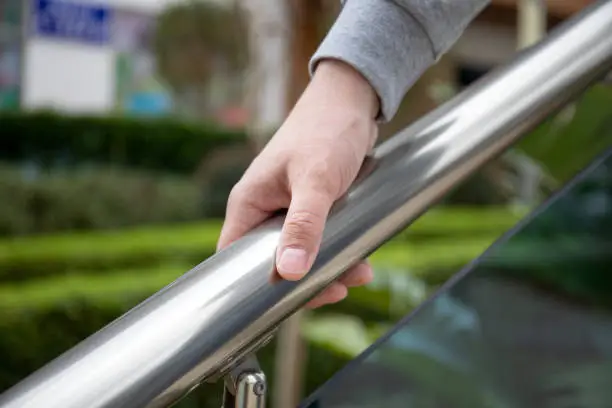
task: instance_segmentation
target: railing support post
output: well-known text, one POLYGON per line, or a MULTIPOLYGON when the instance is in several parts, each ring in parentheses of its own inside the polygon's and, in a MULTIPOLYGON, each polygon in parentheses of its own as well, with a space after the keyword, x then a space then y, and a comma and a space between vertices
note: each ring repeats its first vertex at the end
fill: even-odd
POLYGON ((223 402, 222 408, 265 408, 266 403, 267 389, 266 378, 258 363, 257 359, 253 356, 250 356, 242 362, 228 373, 225 378, 223 402))

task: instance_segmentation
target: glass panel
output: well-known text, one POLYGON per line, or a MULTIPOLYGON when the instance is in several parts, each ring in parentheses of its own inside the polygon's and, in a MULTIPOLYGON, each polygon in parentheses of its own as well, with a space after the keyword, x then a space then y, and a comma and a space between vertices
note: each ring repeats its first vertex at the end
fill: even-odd
POLYGON ((561 191, 451 281, 431 300, 426 303, 314 394, 303 406, 310 408, 405 408, 549 408, 604 408, 612 406, 612 149, 561 191))

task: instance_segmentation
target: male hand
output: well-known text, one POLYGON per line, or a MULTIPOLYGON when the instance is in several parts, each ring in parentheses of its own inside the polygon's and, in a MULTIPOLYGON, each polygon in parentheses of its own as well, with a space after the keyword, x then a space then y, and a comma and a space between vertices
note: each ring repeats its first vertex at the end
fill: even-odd
MULTIPOLYGON (((276 257, 277 270, 281 277, 288 280, 299 280, 310 270, 318 252, 327 216, 333 203, 346 192, 356 177, 365 157, 376 141, 377 129, 375 118, 379 108, 377 96, 369 84, 359 73, 343 62, 332 60, 320 62, 309 85, 286 120, 271 140, 255 159, 237 184, 233 188, 228 201, 226 217, 218 245, 221 249, 236 240, 279 210, 288 209, 276 257)), ((339 301, 346 297, 348 288, 368 283, 373 278, 371 266, 364 262, 354 267, 307 305, 312 308, 339 301)))

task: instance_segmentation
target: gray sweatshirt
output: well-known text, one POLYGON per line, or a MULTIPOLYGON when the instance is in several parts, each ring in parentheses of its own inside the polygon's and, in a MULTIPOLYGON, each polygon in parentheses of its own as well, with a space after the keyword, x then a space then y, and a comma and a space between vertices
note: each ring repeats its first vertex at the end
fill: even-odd
POLYGON ((368 80, 377 93, 381 104, 380 121, 388 121, 394 116, 406 92, 423 73, 428 68, 455 43, 466 27, 489 2, 488 0, 345 0, 343 8, 338 18, 310 62, 311 74, 316 69, 316 65, 321 59, 332 58, 341 60, 352 66, 368 80))

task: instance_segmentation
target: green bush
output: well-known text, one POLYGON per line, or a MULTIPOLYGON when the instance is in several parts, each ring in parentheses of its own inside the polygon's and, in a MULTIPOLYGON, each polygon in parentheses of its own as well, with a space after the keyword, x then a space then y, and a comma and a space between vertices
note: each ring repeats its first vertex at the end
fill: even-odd
MULTIPOLYGON (((0 241, 0 392, 55 357, 175 279, 213 251, 221 224, 218 220, 193 224, 139 228, 122 231, 95 232, 15 238, 0 241)), ((430 292, 426 270, 435 270, 435 281, 443 281, 461 266, 482 252, 496 236, 513 223, 516 216, 506 210, 477 211, 478 217, 468 209, 441 208, 429 214, 371 256, 371 260, 377 272, 375 281, 366 287, 352 289, 347 300, 315 314, 315 320, 306 320, 303 331, 309 342, 305 384, 306 393, 310 393, 385 330, 391 322, 421 302, 430 292), (343 347, 329 346, 333 329, 351 333, 343 347), (333 318, 344 313, 360 317, 364 323, 353 320, 333 318)), ((220 386, 206 384, 178 405, 183 408, 219 406, 220 386)), ((259 357, 274 389, 274 342, 259 353, 259 357)))
POLYGON ((76 171, 55 171, 38 174, 14 167, 0 166, 0 235, 17 235, 54 232, 65 230, 82 230, 114 228, 140 224, 188 221, 202 218, 205 214, 204 193, 195 181, 187 178, 160 176, 110 168, 80 168, 76 171))
POLYGON ((226 130, 207 124, 189 124, 166 118, 154 119, 144 119, 85 116, 75 117, 43 112, 27 113, 17 113, 5 112, 0 115, 0 127, 2 134, 0 141, 0 160, 14 162, 31 162, 47 167, 64 167, 82 163, 111 164, 126 167, 182 173, 191 173, 197 168, 203 158, 223 146, 245 143, 247 137, 241 132, 226 130))
MULTIPOLYGON (((1 308, 0 331, 0 394, 22 379, 116 318, 137 303, 140 299, 128 294, 109 301, 103 301, 101 297, 89 298, 85 297, 77 300, 58 300, 52 304, 20 310, 13 309, 9 315, 1 308)), ((349 359, 311 343, 308 347, 308 363, 305 380, 306 392, 310 393, 342 367, 349 359)), ((221 404, 221 384, 204 384, 176 406, 180 408, 218 408, 221 404)), ((271 343, 257 354, 273 389, 275 384, 274 369, 275 344, 271 343)))
MULTIPOLYGON (((0 281, 20 281, 42 276, 134 268, 155 267, 170 262, 179 263, 183 266, 196 264, 214 253, 221 226, 221 221, 210 221, 164 226, 151 226, 112 231, 46 235, 0 240, 0 281)), ((400 234, 388 244, 372 255, 371 259, 382 267, 401 267, 407 265, 416 270, 445 270, 459 267, 472 259, 500 234, 516 223, 518 215, 503 209, 479 210, 475 212, 467 208, 441 208, 426 215, 400 234), (406 241, 412 245, 403 245, 406 241)))
POLYGON ((170 262, 190 265, 201 261, 214 253, 221 223, 216 221, 168 227, 140 227, 135 229, 99 232, 87 232, 59 235, 38 236, 0 240, 0 281, 23 281, 38 277, 62 274, 87 273, 121 269, 154 267, 160 264, 170 262))
MULTIPOLYGON (((156 269, 126 270, 96 275, 77 274, 70 276, 58 276, 24 282, 0 285, 0 393, 32 372, 88 336, 179 276, 187 267, 168 265, 156 269)), ((320 322, 311 325, 308 320, 304 328, 306 337, 309 341, 305 374, 305 389, 307 394, 313 391, 342 367, 351 358, 382 332, 386 328, 381 326, 376 332, 370 331, 367 338, 345 338, 352 353, 346 353, 344 349, 329 346, 329 331, 321 327, 320 322)), ((351 296, 339 305, 326 308, 326 313, 336 313, 346 308, 354 315, 378 322, 389 321, 390 315, 386 313, 390 303, 389 294, 375 288, 371 291, 361 288, 352 290, 351 296)), ((219 407, 220 386, 205 384, 178 406, 183 408, 200 407, 219 407)), ((274 372, 275 346, 273 342, 257 354, 269 378, 272 391, 275 385, 274 372)), ((336 321, 333 326, 338 330, 347 330, 336 321)))
POLYGON ((545 121, 527 137, 518 142, 517 148, 544 166, 549 173, 561 184, 568 180, 591 163, 594 159, 612 145, 612 87, 604 84, 595 84, 580 97, 557 114, 552 116, 545 121))
POLYGON ((240 179, 248 167, 248 163, 244 162, 240 163, 234 163, 216 169, 209 175, 207 184, 205 183, 204 193, 206 197, 205 206, 205 211, 208 216, 220 218, 224 218, 228 198, 232 188, 240 179))
MULTIPOLYGON (((29 302, 33 304, 55 302, 58 298, 102 296, 112 296, 118 291, 123 294, 128 286, 134 291, 141 294, 151 293, 167 284, 196 265, 200 261, 206 258, 205 249, 201 251, 202 257, 192 262, 175 258, 172 250, 165 252, 167 257, 159 256, 152 262, 144 255, 150 253, 143 245, 141 254, 134 248, 135 256, 128 252, 124 253, 125 258, 103 265, 108 269, 77 269, 77 265, 85 268, 99 265, 108 256, 108 252, 97 259, 92 251, 82 257, 68 257, 55 263, 56 268, 63 262, 67 269, 56 269, 52 272, 45 272, 45 256, 38 258, 39 270, 31 269, 28 274, 17 276, 8 272, 3 265, 3 274, 0 286, 0 308, 17 306, 25 308, 29 302), (115 269, 109 270, 112 264, 117 265, 115 269), (89 264, 87 256, 95 262, 89 264)), ((370 259, 375 269, 383 271, 387 275, 409 271, 415 276, 431 284, 438 284, 446 280, 449 276, 481 253, 490 242, 484 241, 467 245, 438 242, 417 246, 409 245, 392 245, 381 248, 370 259), (446 250, 450 252, 446 255, 439 255, 446 250)), ((368 291, 362 294, 359 289, 355 289, 355 299, 361 298, 364 304, 370 304, 375 307, 379 301, 386 303, 388 299, 381 300, 368 291)), ((212 254, 214 247, 208 247, 208 256, 212 254)))

